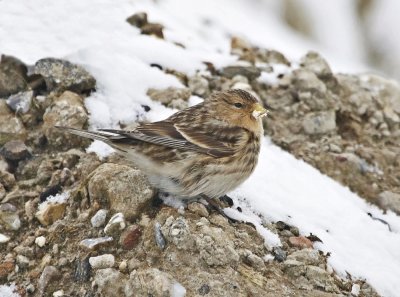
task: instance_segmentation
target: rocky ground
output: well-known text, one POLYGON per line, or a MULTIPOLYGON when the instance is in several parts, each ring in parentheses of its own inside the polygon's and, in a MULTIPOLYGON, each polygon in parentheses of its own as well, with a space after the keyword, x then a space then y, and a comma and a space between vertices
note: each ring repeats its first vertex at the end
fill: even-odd
MULTIPOLYGON (((319 238, 300 236, 297 228, 281 222, 268 223, 264 226, 278 234, 283 244, 282 248, 270 249, 251 224, 232 222, 199 202, 190 203, 185 209, 176 209, 162 204, 142 173, 114 154, 102 160, 84 151, 89 141, 57 131, 55 125, 87 128, 88 118, 83 99, 96 89, 96 80, 82 67, 58 59, 41 59, 31 67, 12 57, 2 56, 0 67, 0 284, 16 283, 20 296, 181 296, 186 289, 186 296, 364 296, 379 296, 367 283, 339 278, 327 263, 328 256, 313 249, 313 242, 319 238)), ((208 70, 189 77, 172 69, 162 69, 177 76, 187 88, 148 91, 149 97, 171 107, 184 108, 190 95, 205 97, 214 91, 232 88, 243 88, 257 94, 273 111, 265 121, 265 131, 275 143, 350 188, 369 201, 400 214, 400 87, 386 78, 373 75, 355 75, 333 74, 327 62, 316 53, 307 53, 299 65, 293 65, 279 52, 254 47, 235 37, 232 41, 232 53, 240 57, 240 63, 219 69, 208 63, 208 70)), ((143 34, 154 34, 159 38, 163 38, 161 25, 149 23, 145 15, 137 15, 129 19, 130 23, 141 28, 143 34)), ((220 202, 229 207, 229 198, 220 202)))

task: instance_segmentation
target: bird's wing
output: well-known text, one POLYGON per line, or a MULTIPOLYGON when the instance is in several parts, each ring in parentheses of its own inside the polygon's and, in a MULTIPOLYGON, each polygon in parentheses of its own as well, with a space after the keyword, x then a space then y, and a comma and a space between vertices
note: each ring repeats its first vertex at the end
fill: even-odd
POLYGON ((127 138, 116 140, 120 143, 127 142, 131 140, 140 140, 146 142, 173 148, 196 151, 202 153, 215 157, 224 157, 234 154, 237 150, 234 142, 239 140, 233 140, 229 143, 226 139, 219 139, 218 134, 207 131, 198 127, 190 127, 177 124, 170 121, 162 121, 152 123, 144 124, 132 131, 102 129, 102 131, 118 134, 127 138))

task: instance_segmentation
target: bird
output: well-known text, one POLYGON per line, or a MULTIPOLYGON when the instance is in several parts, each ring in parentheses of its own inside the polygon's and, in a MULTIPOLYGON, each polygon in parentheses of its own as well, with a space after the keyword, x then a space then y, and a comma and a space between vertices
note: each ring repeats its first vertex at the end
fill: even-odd
POLYGON ((146 175, 151 185, 160 191, 181 199, 195 199, 201 197, 211 199, 216 199, 235 189, 245 181, 255 169, 258 159, 263 128, 262 119, 269 111, 249 92, 239 89, 231 89, 226 91, 215 92, 198 104, 179 111, 164 120, 141 124, 133 130, 100 129, 96 131, 89 131, 66 127, 55 126, 69 133, 95 140, 100 140, 114 148, 117 152, 131 161, 146 175))

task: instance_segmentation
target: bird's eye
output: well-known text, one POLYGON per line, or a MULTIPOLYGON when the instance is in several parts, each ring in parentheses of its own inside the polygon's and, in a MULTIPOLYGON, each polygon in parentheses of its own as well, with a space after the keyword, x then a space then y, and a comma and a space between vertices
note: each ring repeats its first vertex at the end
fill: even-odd
POLYGON ((238 102, 233 105, 237 108, 242 108, 243 106, 243 104, 238 102))

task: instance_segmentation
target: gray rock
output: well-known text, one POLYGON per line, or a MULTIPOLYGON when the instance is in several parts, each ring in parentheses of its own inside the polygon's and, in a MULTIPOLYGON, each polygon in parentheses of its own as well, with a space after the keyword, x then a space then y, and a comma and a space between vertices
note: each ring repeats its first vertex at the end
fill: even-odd
POLYGON ((316 52, 311 51, 301 58, 300 62, 302 66, 306 69, 311 71, 316 74, 318 78, 325 78, 330 77, 332 76, 332 72, 329 65, 324 58, 320 57, 322 56, 316 52))
MULTIPOLYGON (((100 290, 101 296, 107 297, 122 296, 126 296, 125 291, 125 287, 128 280, 126 276, 117 270, 112 268, 107 268, 103 269, 100 269, 96 271, 94 278, 94 282, 98 287, 99 292, 100 290)), ((142 296, 147 296, 146 294, 142 296)), ((139 294, 135 296, 140 296, 139 294)))
POLYGON ((163 297, 172 296, 181 297, 185 296, 186 290, 176 281, 173 278, 170 274, 161 271, 155 268, 151 268, 147 269, 134 271, 130 274, 130 277, 125 290, 126 297, 141 296, 146 296, 151 295, 155 297, 163 297))
POLYGON ((11 56, 1 55, 0 66, 0 98, 5 98, 12 94, 18 93, 18 92, 23 90, 27 88, 26 79, 27 68, 25 64, 19 60, 11 56))
POLYGON ((12 188, 15 184, 16 183, 15 178, 13 174, 7 171, 4 171, 0 169, 0 181, 6 189, 7 190, 11 190, 12 188))
POLYGON ((197 75, 196 76, 190 77, 188 83, 189 88, 193 94, 204 98, 208 96, 210 93, 209 84, 207 79, 201 76, 197 75))
POLYGON ((0 183, 0 202, 6 195, 6 190, 2 183, 0 183))
POLYGON ((182 101, 187 102, 191 95, 191 91, 190 90, 186 88, 181 88, 169 87, 165 89, 156 89, 150 88, 147 92, 147 94, 152 100, 157 101, 161 103, 166 106, 171 107, 171 105, 175 104, 182 101))
POLYGON ((114 266, 115 262, 115 257, 111 254, 105 254, 98 256, 89 258, 89 262, 90 264, 93 269, 99 269, 110 268, 114 266))
POLYGON ((161 227, 161 226, 157 221, 154 226, 154 233, 155 239, 157 246, 163 250, 166 246, 166 241, 164 235, 162 234, 161 227))
POLYGON ((378 199, 378 205, 381 207, 386 210, 390 210, 400 215, 400 194, 389 191, 384 191, 379 194, 378 199))
POLYGON ((15 206, 9 203, 5 203, 0 205, 0 224, 4 226, 6 229, 15 231, 20 229, 19 228, 21 227, 21 223, 17 210, 15 206))
POLYGON ((147 13, 143 12, 138 12, 129 17, 128 17, 126 21, 133 26, 140 28, 144 26, 144 25, 148 23, 147 13))
POLYGON ((257 78, 261 75, 261 72, 257 67, 253 66, 225 66, 221 71, 221 75, 228 78, 232 78, 237 75, 241 75, 246 77, 250 80, 253 80, 257 78))
POLYGON ((109 244, 114 240, 112 237, 108 236, 109 237, 90 238, 82 240, 78 245, 89 250, 94 250, 99 248, 100 247, 105 246, 109 244))
POLYGON ((277 247, 273 249, 274 257, 275 260, 279 262, 282 262, 286 260, 287 256, 287 252, 280 247, 277 247))
POLYGON ((136 218, 140 215, 142 209, 149 204, 154 195, 154 191, 149 184, 145 176, 138 170, 128 166, 105 163, 100 166, 93 172, 88 184, 88 190, 90 199, 92 202, 96 201, 101 205, 108 208, 113 212, 121 212, 129 220, 136 218))
POLYGON ((33 98, 33 91, 23 91, 25 92, 20 92, 16 94, 10 96, 6 101, 11 110, 12 110, 18 113, 27 113, 30 109, 33 98))
POLYGON ((117 213, 112 216, 107 224, 104 229, 105 234, 106 234, 115 238, 116 237, 120 235, 125 228, 126 226, 126 224, 124 216, 122 213, 117 213))
POLYGON ((101 209, 96 212, 96 213, 90 220, 93 227, 100 227, 104 225, 105 223, 108 212, 106 209, 101 209))
POLYGON ((61 274, 59 270, 56 267, 52 266, 46 266, 43 271, 39 279, 38 284, 38 288, 41 295, 43 295, 46 291, 46 293, 50 293, 54 292, 57 288, 58 283, 57 280, 61 279, 61 274))
POLYGON ((322 289, 327 292, 339 292, 339 290, 333 279, 328 272, 323 269, 319 267, 313 266, 307 266, 305 274, 305 277, 310 281, 312 285, 316 288, 322 289))
POLYGON ((306 115, 303 120, 303 125, 304 131, 308 134, 323 134, 335 130, 336 126, 336 119, 335 112, 333 111, 326 111, 322 112, 315 112, 306 114, 306 115))
POLYGON ((4 144, 5 145, 1 148, 0 152, 7 160, 14 161, 19 161, 25 159, 31 155, 30 150, 25 144, 23 141, 19 140, 11 140, 4 144))
POLYGON ((16 262, 20 268, 24 268, 28 267, 30 260, 26 256, 22 255, 17 255, 16 260, 16 262))
POLYGON ((96 81, 92 75, 82 67, 65 60, 58 59, 52 58, 46 58, 40 60, 36 62, 34 69, 34 73, 42 75, 45 80, 48 90, 52 90, 57 89, 58 91, 62 91, 69 90, 80 93, 80 92, 89 91, 95 88, 96 81))
POLYGON ((14 139, 20 139, 24 140, 26 137, 26 130, 22 122, 9 108, 5 100, 0 100, 0 146, 4 145, 7 142, 14 139))
POLYGON ((324 261, 323 260, 320 256, 318 251, 313 249, 308 248, 304 249, 298 250, 294 252, 287 257, 287 260, 294 260, 302 263, 308 265, 312 265, 316 266, 322 263, 324 261))
POLYGON ((43 116, 43 126, 44 134, 52 145, 57 146, 63 146, 63 148, 68 147, 81 145, 87 143, 88 141, 80 137, 74 136, 54 128, 54 126, 66 126, 81 129, 85 126, 88 120, 88 115, 83 103, 83 99, 78 95, 69 91, 65 91, 60 97, 56 98, 51 106, 47 108, 43 116))
POLYGON ((175 219, 171 215, 166 221, 161 230, 167 241, 172 243, 176 246, 178 250, 186 250, 190 249, 194 247, 194 240, 189 229, 189 227, 186 221, 183 217, 179 217, 175 219))

